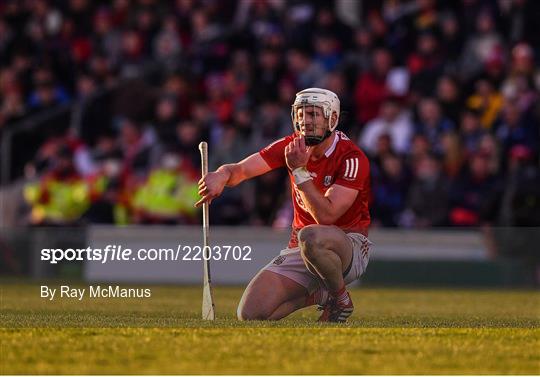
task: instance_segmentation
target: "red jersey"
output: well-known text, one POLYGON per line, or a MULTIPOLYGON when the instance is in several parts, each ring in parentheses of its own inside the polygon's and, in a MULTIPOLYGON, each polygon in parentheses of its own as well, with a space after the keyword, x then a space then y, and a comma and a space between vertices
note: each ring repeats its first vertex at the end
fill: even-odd
MULTIPOLYGON (((368 205, 370 194, 370 185, 369 162, 364 153, 341 131, 336 131, 333 142, 323 156, 316 161, 310 160, 306 167, 311 174, 314 184, 323 194, 334 184, 357 190, 358 194, 350 207, 334 224, 343 230, 349 232, 358 232, 367 235, 367 230, 370 223, 370 217, 368 205)), ((308 225, 318 224, 307 210, 297 189, 291 172, 289 169, 289 177, 291 181, 291 191, 294 208, 294 216, 289 247, 294 247, 298 246, 297 234, 299 230, 308 225)), ((285 155, 285 148, 296 136, 293 134, 276 141, 259 152, 268 165, 273 169, 286 166, 285 155)))

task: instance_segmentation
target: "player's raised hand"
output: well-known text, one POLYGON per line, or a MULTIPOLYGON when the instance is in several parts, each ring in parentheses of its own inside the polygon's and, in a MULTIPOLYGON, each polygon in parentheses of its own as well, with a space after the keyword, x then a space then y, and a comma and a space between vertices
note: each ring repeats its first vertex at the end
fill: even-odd
POLYGON ((289 169, 293 170, 300 167, 305 167, 307 164, 311 155, 312 148, 306 146, 304 136, 298 136, 293 139, 285 148, 285 157, 287 165, 289 169))
POLYGON ((228 177, 226 173, 222 171, 216 171, 214 172, 210 172, 199 180, 198 185, 198 192, 201 198, 196 204, 195 202, 195 207, 199 207, 206 202, 211 203, 212 200, 217 197, 221 194, 226 184, 228 177))

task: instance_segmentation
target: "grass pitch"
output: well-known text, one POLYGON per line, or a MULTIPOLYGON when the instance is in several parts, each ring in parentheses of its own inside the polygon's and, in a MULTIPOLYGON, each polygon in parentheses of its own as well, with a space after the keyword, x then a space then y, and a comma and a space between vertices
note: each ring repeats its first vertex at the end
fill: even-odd
MULTIPOLYGON (((216 287, 215 294, 218 321, 212 322, 199 320, 202 289, 198 287, 152 287, 152 297, 147 299, 60 299, 50 302, 39 297, 39 283, 26 284, 6 282, 2 284, 1 300, 0 357, 0 374, 342 374, 540 374, 540 293, 535 291, 513 291, 357 288, 352 291, 356 311, 346 325, 325 325, 314 323, 318 313, 312 308, 301 310, 285 320, 277 322, 239 322, 234 319, 235 309, 243 288, 229 287, 216 287)), ((58 284, 48 283, 56 288, 58 284)))

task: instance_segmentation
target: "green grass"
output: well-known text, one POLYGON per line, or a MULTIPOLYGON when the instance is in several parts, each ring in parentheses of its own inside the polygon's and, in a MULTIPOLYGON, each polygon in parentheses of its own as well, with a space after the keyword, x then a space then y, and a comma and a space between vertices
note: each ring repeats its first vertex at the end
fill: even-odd
POLYGON ((216 287, 215 293, 218 321, 200 321, 201 287, 152 287, 152 297, 148 299, 86 299, 82 301, 64 299, 51 302, 39 298, 39 284, 3 283, 1 295, 0 374, 101 374, 106 373, 171 374, 430 374, 540 374, 540 293, 532 291, 456 290, 428 289, 386 289, 360 288, 352 291, 356 310, 348 324, 342 325, 324 325, 315 323, 318 313, 312 308, 305 309, 280 322, 239 322, 234 319, 235 308, 242 292, 240 287, 216 287))

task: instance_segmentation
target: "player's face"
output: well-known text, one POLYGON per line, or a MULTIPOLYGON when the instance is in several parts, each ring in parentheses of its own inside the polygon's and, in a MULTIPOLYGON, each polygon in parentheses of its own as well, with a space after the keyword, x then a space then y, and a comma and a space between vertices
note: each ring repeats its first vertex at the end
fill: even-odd
POLYGON ((300 127, 301 133, 305 136, 323 136, 327 129, 327 125, 322 108, 317 106, 310 105, 306 106, 300 106, 296 111, 296 120, 300 127))

